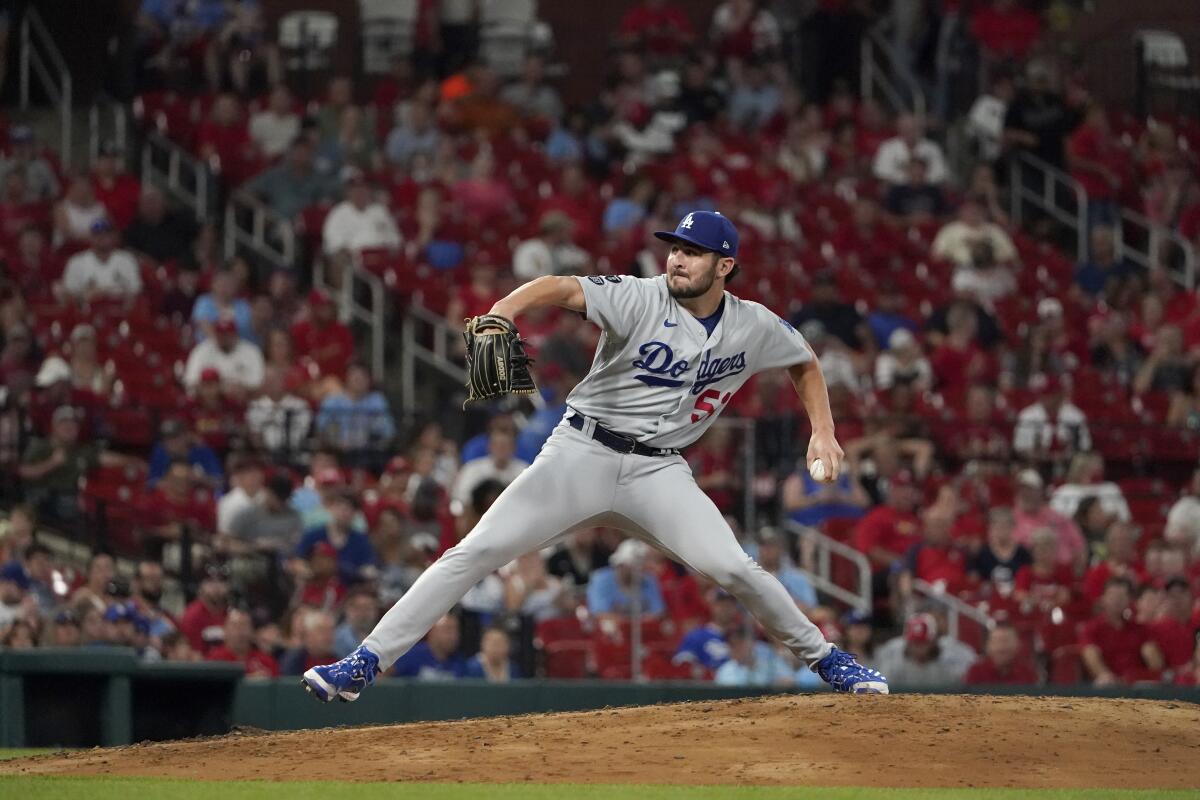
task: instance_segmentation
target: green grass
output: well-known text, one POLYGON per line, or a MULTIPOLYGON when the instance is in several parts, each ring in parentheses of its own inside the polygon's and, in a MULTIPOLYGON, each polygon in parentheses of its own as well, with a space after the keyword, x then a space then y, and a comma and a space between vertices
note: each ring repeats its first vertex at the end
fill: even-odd
POLYGON ((135 778, 14 778, 0 778, 0 796, 34 800, 42 797, 57 800, 123 800, 137 796, 181 800, 267 800, 285 795, 291 800, 549 800, 777 800, 981 800, 1180 800, 1200 798, 1200 791, 1033 790, 1013 789, 898 789, 716 786, 708 787, 606 785, 376 783, 356 784, 317 782, 276 783, 258 782, 204 782, 135 778))

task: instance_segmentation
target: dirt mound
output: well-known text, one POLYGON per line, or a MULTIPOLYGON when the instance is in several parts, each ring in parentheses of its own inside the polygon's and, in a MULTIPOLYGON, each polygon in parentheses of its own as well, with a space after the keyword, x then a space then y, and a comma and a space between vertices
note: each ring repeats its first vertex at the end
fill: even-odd
POLYGON ((857 697, 822 694, 404 725, 274 733, 252 732, 205 740, 149 744, 0 763, 0 774, 151 776, 190 779, 533 782, 894 786, 898 787, 971 786, 1050 788, 1191 788, 1200 786, 1200 706, 1186 703, 1103 699, 912 695, 857 697))

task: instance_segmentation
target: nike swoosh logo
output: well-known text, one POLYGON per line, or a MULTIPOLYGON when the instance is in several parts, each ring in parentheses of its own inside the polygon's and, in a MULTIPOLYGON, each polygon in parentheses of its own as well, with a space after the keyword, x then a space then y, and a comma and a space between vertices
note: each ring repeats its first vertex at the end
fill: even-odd
POLYGON ((674 327, 678 326, 678 323, 673 323, 668 320, 669 321, 664 321, 664 327, 671 328, 669 327, 674 327))

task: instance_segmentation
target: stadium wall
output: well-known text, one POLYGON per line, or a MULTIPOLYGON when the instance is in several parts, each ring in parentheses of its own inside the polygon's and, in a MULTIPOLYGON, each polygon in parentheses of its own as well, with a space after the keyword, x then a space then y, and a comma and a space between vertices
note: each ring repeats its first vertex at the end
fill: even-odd
MULTIPOLYGON (((368 697, 358 703, 319 704, 304 696, 294 677, 269 680, 243 679, 240 666, 220 663, 141 663, 132 651, 118 648, 88 651, 47 649, 0 653, 0 747, 85 747, 228 733, 233 727, 281 730, 440 720, 691 701, 708 701, 791 692, 769 687, 733 687, 681 682, 642 683, 577 680, 573 681, 533 680, 500 685, 468 680, 439 683, 386 680, 371 688, 368 697)), ((1200 703, 1200 689, 1158 687, 1099 690, 1084 686, 1055 687, 922 687, 922 693, 973 693, 1124 697, 1200 703)))

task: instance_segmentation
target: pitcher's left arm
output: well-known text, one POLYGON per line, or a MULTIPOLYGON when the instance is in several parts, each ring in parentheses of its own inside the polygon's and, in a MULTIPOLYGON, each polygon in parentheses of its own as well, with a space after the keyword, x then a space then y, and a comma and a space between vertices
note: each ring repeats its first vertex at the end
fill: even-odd
POLYGON ((814 356, 811 360, 788 367, 788 373, 794 387, 804 406, 812 428, 812 432, 807 453, 807 464, 810 468, 815 460, 820 459, 825 467, 825 482, 835 482, 840 474, 844 453, 835 436, 835 425, 831 411, 827 386, 818 361, 814 356))

